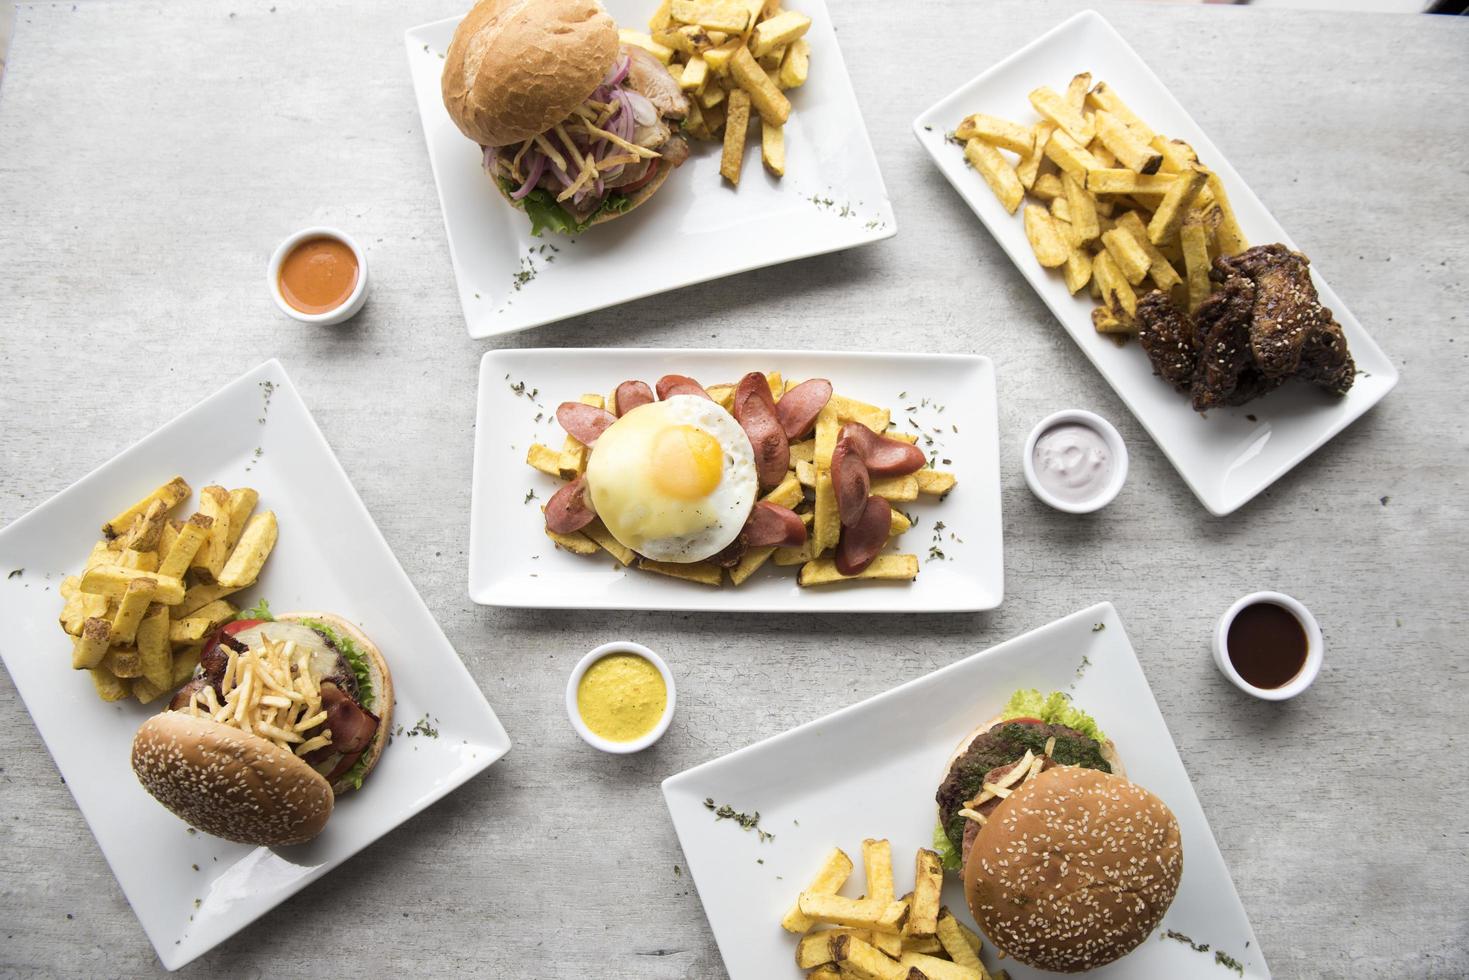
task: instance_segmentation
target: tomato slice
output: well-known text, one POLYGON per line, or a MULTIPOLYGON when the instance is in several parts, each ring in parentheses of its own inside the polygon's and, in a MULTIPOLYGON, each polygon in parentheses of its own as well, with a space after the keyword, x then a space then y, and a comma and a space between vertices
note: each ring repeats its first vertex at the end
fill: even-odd
POLYGON ((223 639, 265 622, 265 620, 255 619, 247 619, 230 622, 218 628, 206 641, 201 649, 200 658, 201 662, 207 655, 211 654, 223 639))
POLYGON ((1003 724, 1012 724, 1016 723, 1025 724, 1034 724, 1038 725, 1045 724, 1043 720, 1035 717, 1023 716, 1025 717, 1010 718, 1000 723, 1003 724))
POLYGON ((656 162, 652 162, 647 166, 645 175, 632 183, 616 188, 616 191, 625 195, 629 195, 647 184, 658 174, 660 167, 656 162))

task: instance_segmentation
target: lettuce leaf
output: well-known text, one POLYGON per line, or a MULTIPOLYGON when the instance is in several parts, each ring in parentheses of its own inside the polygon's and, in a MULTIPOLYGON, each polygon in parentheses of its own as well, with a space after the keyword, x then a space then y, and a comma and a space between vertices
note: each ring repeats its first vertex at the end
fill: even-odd
POLYGON ((957 872, 962 870, 961 852, 949 838, 942 824, 936 823, 932 839, 934 849, 941 859, 944 870, 957 872))
POLYGON ((1036 689, 1015 691, 999 717, 1001 721, 1024 717, 1033 717, 1050 724, 1062 724, 1075 730, 1104 745, 1107 739, 1093 718, 1072 704, 1068 696, 1058 690, 1044 696, 1036 689))
MULTIPOLYGON (((520 201, 531 223, 531 234, 539 238, 547 230, 567 235, 574 235, 585 231, 598 216, 608 212, 619 213, 627 210, 631 202, 628 196, 614 192, 608 195, 597 210, 584 221, 579 222, 566 210, 558 204, 550 192, 542 188, 536 188, 520 201)), ((508 193, 515 189, 512 185, 502 182, 508 193)))
POLYGON ((326 635, 343 655, 357 680, 362 707, 373 710, 375 700, 370 671, 366 655, 358 648, 351 638, 341 634, 331 626, 318 620, 306 619, 300 621, 302 625, 326 635))
POLYGON ((235 621, 254 620, 275 621, 266 599, 261 598, 254 607, 240 611, 234 618, 235 621))

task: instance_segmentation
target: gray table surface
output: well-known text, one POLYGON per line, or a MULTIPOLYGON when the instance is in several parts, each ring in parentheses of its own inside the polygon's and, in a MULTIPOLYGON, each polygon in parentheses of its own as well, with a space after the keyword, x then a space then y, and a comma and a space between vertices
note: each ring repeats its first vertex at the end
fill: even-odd
MULTIPOLYGON (((722 977, 724 970, 663 807, 662 777, 888 688, 1103 598, 1117 603, 1276 977, 1457 977, 1469 974, 1465 672, 1466 435, 1463 420, 1469 154, 1469 24, 1448 19, 1098 4, 1213 138, 1401 367, 1403 382, 1384 403, 1229 520, 1211 518, 914 143, 908 127, 916 112, 1072 12, 1066 3, 932 3, 834 2, 833 17, 900 224, 898 237, 871 247, 750 274, 508 337, 504 345, 787 346, 986 353, 998 362, 1008 598, 990 615, 865 618, 496 611, 472 605, 464 591, 477 343, 467 340, 403 52, 403 29, 459 11, 460 0, 380 4, 327 0, 77 3, 22 3, 0 99, 0 521, 8 523, 249 366, 280 355, 395 552, 517 742, 507 759, 187 969, 189 975, 368 975, 473 972, 496 976, 722 977), (566 671, 583 651, 615 635, 645 640, 672 660, 683 696, 675 726, 656 749, 623 761, 595 755, 570 732, 560 705, 566 671), (1294 593, 1314 608, 1328 639, 1327 667, 1309 694, 1283 707, 1254 702, 1229 688, 1208 659, 1212 621, 1235 596, 1268 586, 1294 593), (1030 424, 1061 406, 1088 406, 1115 420, 1132 450, 1131 479, 1116 504, 1091 521, 1051 513, 1025 490, 1017 455, 1030 424), (347 227, 369 245, 375 283, 366 312, 341 329, 303 329, 273 310, 260 275, 269 250, 290 230, 318 221, 347 227), (826 673, 822 687, 791 680, 826 673)), ((0 974, 147 975, 160 967, 5 673, 0 679, 0 974)))

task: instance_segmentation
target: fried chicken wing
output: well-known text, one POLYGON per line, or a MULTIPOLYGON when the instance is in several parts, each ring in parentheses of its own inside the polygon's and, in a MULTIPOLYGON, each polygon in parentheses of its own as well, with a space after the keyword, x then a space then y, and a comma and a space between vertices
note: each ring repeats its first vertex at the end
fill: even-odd
POLYGON ((1160 290, 1154 290, 1142 298, 1137 304, 1136 317, 1139 327, 1138 337, 1140 344, 1151 360, 1156 374, 1175 386, 1180 392, 1189 393, 1198 361, 1198 342, 1194 323, 1187 313, 1174 307, 1168 294, 1160 290))

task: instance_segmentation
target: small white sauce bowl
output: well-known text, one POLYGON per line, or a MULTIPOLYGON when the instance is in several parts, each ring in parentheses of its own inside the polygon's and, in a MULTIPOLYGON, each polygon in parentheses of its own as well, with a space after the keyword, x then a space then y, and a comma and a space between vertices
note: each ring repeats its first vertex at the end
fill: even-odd
POLYGON ((1239 598, 1219 619, 1213 639, 1213 655, 1217 667, 1231 683, 1244 692, 1263 700, 1280 701, 1291 699, 1303 692, 1314 682, 1324 661, 1324 643, 1319 624, 1313 615, 1302 603, 1290 596, 1275 591, 1261 591, 1239 598), (1305 661, 1299 673, 1287 684, 1278 688, 1260 688, 1250 684, 1241 677, 1230 660, 1227 647, 1228 632, 1240 610, 1257 603, 1272 603, 1283 607, 1295 617, 1302 627, 1307 637, 1307 652, 1305 661))
POLYGON ((1100 416, 1086 410, 1070 409, 1056 412, 1045 418, 1033 428, 1025 443, 1022 459, 1023 472, 1029 488, 1036 497, 1053 508, 1067 513, 1082 514, 1097 511, 1115 499, 1126 480, 1129 459, 1126 447, 1119 433, 1112 424, 1100 416), (1112 470, 1109 482, 1092 498, 1077 502, 1064 500, 1049 491, 1041 482, 1035 468, 1034 458, 1037 441, 1049 430, 1063 424, 1078 424, 1090 428, 1102 437, 1112 457, 1112 470))
POLYGON ((605 752, 616 754, 630 754, 644 750, 659 740, 667 730, 673 717, 676 705, 676 690, 673 676, 667 665, 659 655, 643 645, 628 641, 613 641, 597 647, 582 658, 571 673, 566 690, 566 708, 573 728, 586 743, 605 752), (657 668, 666 687, 667 697, 663 714, 654 728, 638 739, 624 742, 614 741, 601 737, 589 729, 580 715, 577 702, 577 691, 582 678, 592 665, 607 656, 621 653, 633 654, 644 658, 657 668))
POLYGON ((288 237, 276 249, 269 260, 267 273, 269 290, 277 306, 286 316, 303 323, 321 325, 339 324, 356 315, 365 303, 368 280, 368 266, 366 254, 349 235, 335 228, 317 226, 301 230, 288 237), (331 310, 315 314, 302 312, 289 304, 280 290, 280 273, 284 260, 297 245, 304 241, 317 238, 330 238, 345 244, 353 253, 358 267, 357 279, 353 290, 342 304, 331 310))

